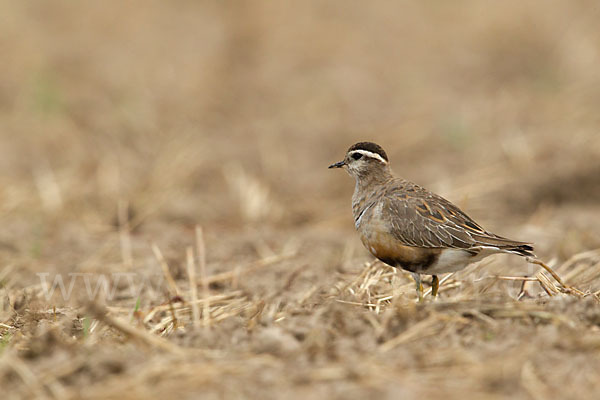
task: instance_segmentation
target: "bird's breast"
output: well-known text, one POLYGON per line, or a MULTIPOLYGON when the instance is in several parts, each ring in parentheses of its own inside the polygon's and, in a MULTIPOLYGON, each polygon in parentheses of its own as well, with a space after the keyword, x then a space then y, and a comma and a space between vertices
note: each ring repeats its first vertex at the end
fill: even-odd
POLYGON ((425 271, 436 262, 440 255, 441 249, 429 248, 423 248, 404 245, 389 232, 383 223, 374 220, 367 224, 363 223, 359 229, 361 240, 365 247, 376 257, 387 264, 396 267, 400 267, 407 270, 415 272, 425 271))

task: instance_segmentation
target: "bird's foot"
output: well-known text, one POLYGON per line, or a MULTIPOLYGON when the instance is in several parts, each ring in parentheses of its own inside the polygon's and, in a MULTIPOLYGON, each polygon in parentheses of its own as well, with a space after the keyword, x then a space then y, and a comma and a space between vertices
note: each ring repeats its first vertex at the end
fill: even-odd
POLYGON ((423 286, 421 280, 421 275, 418 273, 412 273, 416 286, 416 290, 419 304, 420 303, 422 303, 424 299, 423 292, 424 294, 423 286))
POLYGON ((431 294, 433 298, 437 298, 437 296, 439 289, 439 279, 437 275, 432 275, 432 290, 431 294))

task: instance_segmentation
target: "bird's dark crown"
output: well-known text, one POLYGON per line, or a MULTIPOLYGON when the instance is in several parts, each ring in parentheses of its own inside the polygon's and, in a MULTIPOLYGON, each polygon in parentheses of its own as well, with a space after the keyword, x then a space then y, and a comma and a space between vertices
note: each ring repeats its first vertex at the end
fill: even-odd
POLYGON ((372 142, 359 142, 350 147, 348 151, 349 152, 357 150, 363 150, 375 153, 381 156, 384 160, 389 161, 386 153, 382 147, 372 142))

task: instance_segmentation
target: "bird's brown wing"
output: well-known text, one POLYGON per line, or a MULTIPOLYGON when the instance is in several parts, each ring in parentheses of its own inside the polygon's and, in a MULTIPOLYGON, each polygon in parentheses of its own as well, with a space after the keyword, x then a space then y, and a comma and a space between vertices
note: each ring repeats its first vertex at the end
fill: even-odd
POLYGON ((431 248, 444 248, 477 249, 484 247, 498 248, 498 250, 513 252, 523 255, 533 255, 529 252, 534 249, 527 243, 510 240, 488 232, 457 207, 447 200, 413 183, 399 179, 394 185, 390 185, 383 198, 382 217, 389 225, 390 231, 398 240, 406 245, 431 248))

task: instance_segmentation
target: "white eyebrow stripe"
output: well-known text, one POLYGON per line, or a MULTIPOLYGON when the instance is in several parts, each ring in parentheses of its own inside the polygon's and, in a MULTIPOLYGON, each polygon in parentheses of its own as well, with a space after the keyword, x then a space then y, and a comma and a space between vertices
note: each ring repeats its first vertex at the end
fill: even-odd
POLYGON ((350 156, 351 155, 355 153, 358 153, 368 157, 370 157, 378 160, 385 164, 387 164, 387 161, 382 157, 378 154, 370 151, 364 150, 359 150, 354 150, 350 152, 350 156))

